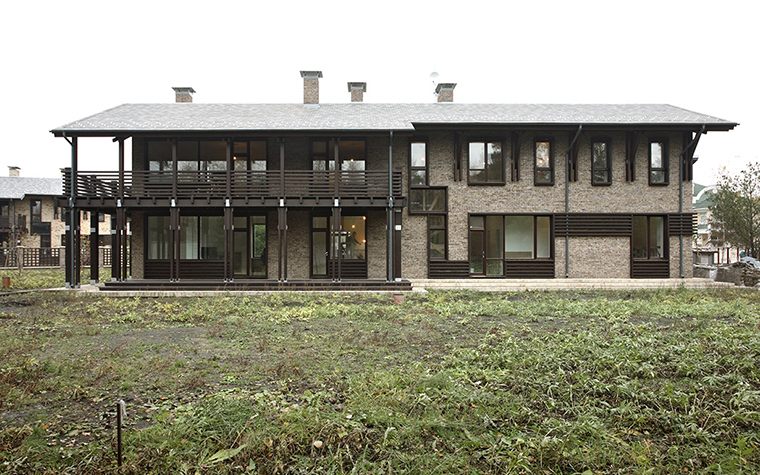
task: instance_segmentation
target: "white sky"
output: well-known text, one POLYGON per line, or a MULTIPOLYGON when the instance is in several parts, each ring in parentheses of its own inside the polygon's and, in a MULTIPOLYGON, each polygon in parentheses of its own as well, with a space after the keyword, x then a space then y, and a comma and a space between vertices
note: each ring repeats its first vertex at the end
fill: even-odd
MULTIPOLYGON (((7 175, 7 165, 21 166, 23 176, 53 177, 70 164, 70 147, 63 138, 54 138, 48 130, 124 103, 174 102, 173 86, 192 86, 196 91, 194 102, 302 103, 301 70, 322 70, 320 102, 350 102, 347 81, 367 81, 366 102, 433 102, 431 72, 438 71, 440 82, 456 82, 455 103, 666 103, 740 123, 734 131, 708 133, 699 143, 695 182, 709 184, 723 165, 736 172, 746 163, 758 161, 758 147, 750 139, 760 136, 760 94, 758 90, 760 1, 545 1, 531 0, 509 1, 286 1, 102 1, 6 1, 0 11, 0 92, 0 174, 7 175)), ((117 146, 108 139, 80 139, 80 170, 117 169, 117 146)))

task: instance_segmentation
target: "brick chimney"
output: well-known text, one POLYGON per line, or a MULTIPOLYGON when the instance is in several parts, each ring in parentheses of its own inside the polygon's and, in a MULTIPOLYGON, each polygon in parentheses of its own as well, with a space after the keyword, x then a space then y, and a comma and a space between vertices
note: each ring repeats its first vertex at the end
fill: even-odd
POLYGON ((299 71, 304 80, 304 105, 319 105, 319 78, 323 77, 322 72, 320 71, 299 71))
POLYGON ((348 90, 351 94, 351 102, 363 102, 363 93, 366 92, 366 82, 348 82, 348 90))
POLYGON ((20 167, 14 166, 8 166, 9 171, 9 175, 7 176, 20 176, 20 167))
POLYGON ((456 83, 441 83, 436 86, 435 93, 438 99, 437 102, 446 102, 450 103, 453 102, 453 91, 456 86, 456 83))
POLYGON ((176 103, 192 103, 192 98, 191 94, 197 92, 191 87, 172 87, 176 94, 176 103))

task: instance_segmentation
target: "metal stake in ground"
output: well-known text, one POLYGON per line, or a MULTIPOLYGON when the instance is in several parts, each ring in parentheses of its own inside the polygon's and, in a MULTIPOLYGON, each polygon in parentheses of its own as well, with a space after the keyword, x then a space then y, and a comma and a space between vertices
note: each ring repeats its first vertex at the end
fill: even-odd
POLYGON ((116 409, 117 425, 117 459, 118 467, 122 467, 122 426, 123 418, 126 417, 126 406, 124 400, 118 400, 116 409))

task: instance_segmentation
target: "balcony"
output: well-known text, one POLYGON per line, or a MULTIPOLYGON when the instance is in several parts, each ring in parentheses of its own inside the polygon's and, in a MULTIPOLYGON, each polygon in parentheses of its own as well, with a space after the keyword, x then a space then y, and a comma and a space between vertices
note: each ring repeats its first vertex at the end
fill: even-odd
MULTIPOLYGON (((11 232, 13 229, 13 224, 10 216, 0 216, 0 232, 11 232)), ((16 219, 15 228, 17 232, 26 232, 26 216, 19 214, 16 219)))
MULTIPOLYGON (((229 199, 235 202, 232 206, 248 205, 252 201, 267 205, 276 205, 280 199, 285 199, 291 207, 294 202, 300 205, 330 205, 336 198, 364 206, 386 206, 389 197, 402 201, 402 175, 400 171, 393 172, 390 184, 388 172, 375 170, 355 171, 272 170, 262 171, 247 170, 223 171, 152 171, 125 171, 122 175, 115 171, 79 171, 75 177, 77 205, 82 205, 82 199, 89 206, 96 205, 113 206, 117 198, 125 206, 137 206, 146 201, 154 204, 176 200, 183 201, 183 206, 192 205, 198 200, 207 205, 229 199)), ((67 168, 63 173, 63 192, 66 197, 71 195, 71 172, 67 168)))

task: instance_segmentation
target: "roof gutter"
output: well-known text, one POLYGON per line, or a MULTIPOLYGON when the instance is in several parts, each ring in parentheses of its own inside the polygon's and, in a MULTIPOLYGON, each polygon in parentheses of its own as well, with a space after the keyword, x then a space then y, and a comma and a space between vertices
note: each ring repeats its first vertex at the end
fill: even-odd
POLYGON ((568 217, 569 209, 569 183, 570 161, 570 154, 583 128, 583 124, 579 124, 575 135, 569 144, 565 154, 565 228, 565 278, 569 278, 569 221, 568 217))

